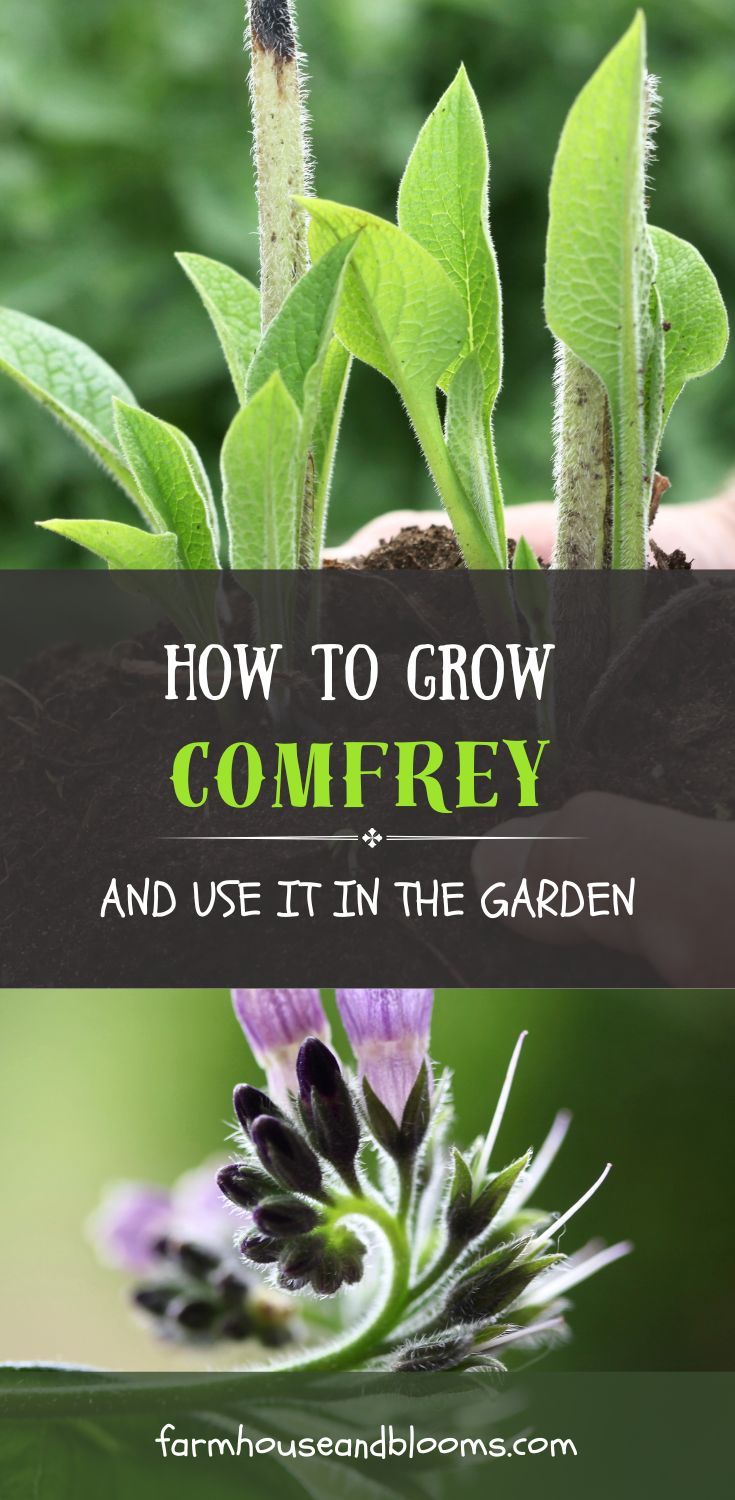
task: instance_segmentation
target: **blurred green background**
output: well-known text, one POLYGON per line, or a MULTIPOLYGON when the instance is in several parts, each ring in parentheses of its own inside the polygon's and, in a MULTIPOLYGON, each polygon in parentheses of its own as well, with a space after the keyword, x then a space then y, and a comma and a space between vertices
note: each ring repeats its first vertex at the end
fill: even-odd
MULTIPOLYGON (((252 276, 256 270, 255 214, 242 40, 243 0, 139 0, 3 0, 0 21, 0 300, 58 324, 95 346, 128 379, 141 403, 189 430, 216 475, 218 446, 233 406, 227 379, 208 321, 171 256, 185 248, 227 260, 252 276)), ((464 59, 484 109, 492 157, 492 217, 505 291, 506 381, 497 416, 499 452, 510 502, 549 495, 552 354, 541 311, 547 184, 556 140, 572 98, 634 13, 625 0, 368 0, 301 0, 301 38, 308 53, 319 192, 392 216, 400 173, 421 122, 464 59)), ((735 275, 735 197, 732 191, 735 109, 732 75, 735 17, 732 0, 648 0, 651 66, 662 79, 663 102, 652 218, 696 243, 711 262, 731 306, 735 275)), ((33 532, 32 519, 60 515, 129 517, 127 503, 64 435, 4 381, 0 398, 0 557, 5 566, 82 564, 82 554, 56 538, 33 532)), ((361 368, 354 377, 336 480, 330 539, 338 540, 381 509, 432 502, 432 493, 395 394, 380 377, 361 368)), ((685 395, 664 446, 664 467, 675 483, 671 500, 701 497, 721 485, 735 456, 731 427, 735 366, 733 360, 685 395)))
MULTIPOLYGON (((568 1251, 594 1236, 634 1239, 636 1253, 574 1292, 573 1343, 549 1356, 549 1369, 731 1369, 735 1336, 735 1291, 732 1280, 734 1141, 732 1126, 732 1079, 735 1050, 732 993, 535 991, 440 991, 435 1006, 431 1053, 455 1071, 460 1141, 487 1127, 515 1038, 523 1026, 530 1032, 498 1144, 499 1166, 544 1136, 558 1107, 566 1104, 574 1113, 572 1128, 540 1199, 557 1210, 573 1202, 611 1158, 615 1168, 599 1194, 566 1232, 568 1251)), ((167 1183, 182 1171, 223 1150, 233 1084, 260 1080, 223 991, 4 991, 0 996, 0 1123, 3 1223, 0 1286, 0 1360, 58 1359, 131 1369, 192 1367, 192 1354, 173 1355, 132 1322, 124 1303, 124 1278, 98 1265, 84 1238, 84 1223, 109 1179, 132 1177, 167 1183)))

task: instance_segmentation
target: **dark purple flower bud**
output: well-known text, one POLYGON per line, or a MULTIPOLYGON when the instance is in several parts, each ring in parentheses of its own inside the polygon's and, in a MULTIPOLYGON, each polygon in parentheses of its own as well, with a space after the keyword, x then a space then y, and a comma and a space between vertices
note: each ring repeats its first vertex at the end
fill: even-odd
POLYGON ((190 1333, 205 1333, 211 1330, 217 1318, 217 1309, 212 1303, 201 1298, 188 1298, 183 1296, 172 1303, 168 1310, 168 1316, 175 1320, 180 1327, 190 1333))
POLYGON ((323 1193, 321 1170, 317 1156, 308 1144, 295 1128, 286 1122, 270 1116, 260 1116, 254 1122, 251 1129, 251 1137, 262 1164, 275 1180, 284 1188, 315 1198, 321 1198, 323 1193))
POLYGON ((224 1338, 236 1341, 243 1341, 252 1335, 253 1331, 252 1319, 247 1312, 241 1310, 226 1318, 221 1326, 221 1333, 224 1338))
POLYGON ((316 1265, 322 1253, 322 1243, 315 1237, 304 1237, 291 1242, 283 1251, 280 1257, 278 1283, 285 1290, 296 1291, 301 1289, 310 1282, 316 1265))
POLYGON ((288 1110, 290 1093, 296 1093, 297 1086, 295 1067, 299 1047, 307 1036, 316 1035, 328 1040, 330 1033, 329 1024, 322 1005, 318 989, 251 989, 233 989, 232 994, 234 1010, 256 1059, 266 1072, 269 1091, 278 1104, 288 1110))
POLYGON ((249 1136, 253 1121, 261 1115, 270 1115, 276 1118, 284 1118, 283 1113, 268 1095, 261 1090, 247 1084, 240 1084, 235 1087, 233 1098, 233 1104, 237 1118, 244 1132, 249 1136))
POLYGON ((240 1251, 243 1256, 255 1264, 262 1265, 274 1264, 278 1259, 282 1247, 279 1241, 268 1238, 256 1233, 251 1233, 243 1238, 240 1244, 240 1251))
POLYGON ((272 1191, 272 1182, 266 1174, 253 1167, 236 1163, 230 1163, 220 1169, 217 1175, 217 1182, 222 1193, 233 1203, 240 1208, 249 1209, 272 1191))
POLYGON ((310 1037, 303 1044, 297 1057, 297 1071, 302 1117, 311 1139, 317 1150, 344 1174, 351 1175, 360 1140, 360 1130, 351 1094, 334 1053, 318 1038, 310 1037))
POLYGON ((166 1285, 151 1285, 153 1286, 136 1288, 131 1295, 134 1305, 153 1317, 162 1317, 166 1315, 169 1307, 178 1295, 179 1290, 176 1286, 166 1285))
POLYGON ((175 1250, 176 1257, 186 1275, 195 1280, 206 1281, 220 1265, 220 1257, 195 1244, 186 1242, 177 1246, 175 1250))
POLYGON ((336 1294, 340 1289, 344 1280, 341 1263, 337 1254, 327 1246, 314 1264, 311 1275, 311 1282, 313 1289, 318 1295, 329 1296, 336 1294))
POLYGON ((311 1232, 321 1221, 321 1215, 309 1204, 295 1197, 273 1197, 266 1200, 254 1209, 253 1218, 257 1227, 265 1236, 288 1239, 311 1232))
POLYGON ((248 1295, 248 1283, 229 1270, 223 1269, 212 1283, 214 1289, 225 1305, 230 1306, 241 1303, 248 1295))

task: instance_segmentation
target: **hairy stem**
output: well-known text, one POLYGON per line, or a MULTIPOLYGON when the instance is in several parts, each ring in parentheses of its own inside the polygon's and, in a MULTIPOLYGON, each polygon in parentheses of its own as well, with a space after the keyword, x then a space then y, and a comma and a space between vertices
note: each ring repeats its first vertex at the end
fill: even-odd
POLYGON ((305 212, 293 202, 294 195, 306 195, 311 188, 306 112, 295 24, 289 0, 249 0, 250 81, 259 215, 262 328, 267 328, 291 288, 308 267, 308 257, 305 212))
POLYGON ((480 570, 499 566, 492 542, 460 480, 445 440, 436 406, 428 403, 419 408, 410 404, 404 395, 407 411, 425 456, 433 481, 451 522, 467 567, 480 570))
POLYGON ((555 489, 557 520, 554 567, 562 569, 601 569, 609 560, 613 475, 613 456, 609 404, 603 384, 592 370, 562 345, 557 344, 555 432, 555 489))

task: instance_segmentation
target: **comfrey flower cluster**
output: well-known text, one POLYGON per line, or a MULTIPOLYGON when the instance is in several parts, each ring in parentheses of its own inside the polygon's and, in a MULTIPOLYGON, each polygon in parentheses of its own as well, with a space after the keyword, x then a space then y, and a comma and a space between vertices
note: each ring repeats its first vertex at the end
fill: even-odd
POLYGON ((330 1045, 330 1027, 317 989, 240 989, 233 991, 234 1010, 267 1080, 267 1091, 243 1082, 234 1091, 238 1157, 218 1171, 219 1189, 244 1216, 237 1246, 243 1265, 260 1268, 279 1290, 324 1300, 349 1287, 341 1327, 293 1356, 278 1359, 278 1369, 326 1370, 380 1368, 402 1371, 507 1368, 511 1359, 564 1337, 568 1290, 629 1250, 626 1242, 607 1248, 593 1242, 569 1258, 559 1250, 559 1233, 602 1183, 610 1166, 568 1211, 557 1216, 534 1206, 535 1193, 565 1138, 570 1118, 560 1113, 535 1158, 530 1151, 498 1170, 494 1161, 496 1143, 524 1037, 519 1037, 488 1132, 463 1153, 451 1143, 452 1109, 449 1075, 434 1079, 428 1051, 433 992, 426 989, 337 989, 337 1006, 357 1063, 357 1076, 345 1068, 330 1045))
POLYGON ((227 1340, 242 1341, 250 1338, 270 1349, 288 1343, 292 1335, 293 1309, 250 1274, 234 1248, 230 1209, 216 1182, 216 1164, 208 1163, 182 1176, 171 1190, 138 1182, 118 1183, 108 1189, 90 1223, 90 1236, 101 1260, 135 1278, 130 1296, 134 1307, 159 1336, 179 1342, 206 1344, 227 1340))
POLYGON ((570 1116, 559 1113, 541 1147, 497 1168, 496 1146, 525 1034, 517 1042, 487 1133, 462 1152, 452 1142, 451 1080, 446 1072, 435 1080, 428 1052, 433 992, 427 989, 337 989, 337 1006, 357 1064, 355 1072, 345 1067, 331 1047, 330 1026, 317 989, 233 990, 234 1012, 266 1077, 266 1089, 244 1082, 234 1090, 236 1156, 224 1165, 201 1168, 179 1180, 171 1192, 136 1184, 119 1185, 106 1196, 91 1226, 101 1257, 136 1277, 133 1304, 163 1336, 206 1342, 251 1340, 271 1350, 289 1344, 267 1367, 288 1370, 387 1369, 397 1371, 504 1369, 566 1335, 567 1292, 629 1251, 627 1242, 606 1248, 594 1241, 568 1257, 560 1250, 560 1233, 600 1186, 610 1168, 561 1216, 535 1206, 536 1193, 565 1138, 570 1116))

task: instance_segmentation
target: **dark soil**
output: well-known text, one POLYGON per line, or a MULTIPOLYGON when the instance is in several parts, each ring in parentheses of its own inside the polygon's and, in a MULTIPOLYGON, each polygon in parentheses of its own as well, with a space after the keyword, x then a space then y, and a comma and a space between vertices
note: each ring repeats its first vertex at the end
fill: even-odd
MULTIPOLYGON (((347 559, 328 559, 325 564, 326 568, 357 571, 374 571, 412 569, 446 570, 464 567, 464 563, 454 533, 450 527, 440 524, 433 524, 426 528, 407 526, 366 554, 347 559)), ((651 539, 652 566, 661 571, 691 569, 692 564, 680 548, 668 554, 651 539)), ((516 543, 511 537, 508 541, 509 560, 512 564, 516 543)), ((542 567, 549 566, 538 559, 542 567)))
POLYGON ((423 569, 444 570, 464 567, 464 563, 453 531, 449 527, 439 524, 434 524, 426 528, 411 526, 405 527, 389 540, 383 540, 368 554, 344 560, 328 560, 324 566, 341 570, 374 571, 405 569, 423 569))

